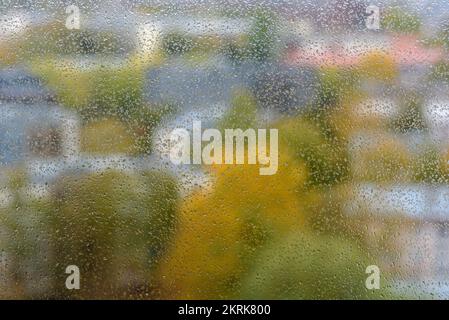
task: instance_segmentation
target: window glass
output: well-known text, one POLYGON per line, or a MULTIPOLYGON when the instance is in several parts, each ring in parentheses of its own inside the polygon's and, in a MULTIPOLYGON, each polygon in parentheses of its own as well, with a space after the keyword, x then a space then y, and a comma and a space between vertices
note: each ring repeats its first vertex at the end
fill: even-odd
POLYGON ((449 5, 447 1, 349 0, 291 1, 183 0, 45 1, 5 0, 0 3, 0 298, 33 299, 366 299, 449 298, 449 43, 449 5))

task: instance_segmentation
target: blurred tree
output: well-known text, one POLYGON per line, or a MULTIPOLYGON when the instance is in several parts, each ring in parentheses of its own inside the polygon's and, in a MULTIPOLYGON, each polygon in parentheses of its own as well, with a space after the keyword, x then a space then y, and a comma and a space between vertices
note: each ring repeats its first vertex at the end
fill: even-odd
POLYGON ((49 247, 52 254, 52 267, 49 271, 57 297, 85 298, 120 297, 125 298, 142 294, 141 298, 151 294, 152 286, 151 278, 153 269, 170 241, 176 223, 177 191, 175 182, 168 176, 159 172, 149 172, 136 176, 131 176, 116 172, 110 171, 82 177, 65 177, 57 184, 54 202, 56 206, 47 216, 50 239, 49 247), (65 267, 73 264, 80 268, 82 279, 81 289, 74 291, 65 290, 65 267))
MULTIPOLYGON (((449 82, 449 64, 446 62, 442 61, 437 63, 433 66, 433 67, 432 71, 430 75, 430 80, 435 80, 440 81, 449 82)), ((449 47, 449 29, 448 31, 448 49, 449 47)))
MULTIPOLYGON (((436 38, 435 41, 437 44, 441 44, 447 49, 449 49, 449 23, 446 23, 442 25, 439 32, 438 33, 436 38)), ((445 62, 441 62, 442 65, 446 65, 445 69, 444 69, 446 76, 447 74, 447 63, 445 62)), ((448 79, 447 76, 444 78, 448 79)))
POLYGON ((386 285, 385 275, 382 276, 382 290, 367 290, 365 286, 365 280, 368 276, 365 272, 366 267, 370 265, 369 258, 363 252, 362 248, 356 247, 353 243, 334 237, 312 235, 308 233, 295 233, 275 243, 261 253, 257 259, 259 262, 243 282, 242 293, 241 297, 248 299, 368 299, 391 298, 391 294, 385 289, 386 285))
POLYGON ((142 92, 143 88, 144 68, 140 65, 123 65, 123 67, 118 68, 99 66, 90 70, 83 70, 71 65, 60 64, 50 58, 49 60, 42 60, 33 65, 33 71, 44 79, 49 86, 54 89, 57 94, 59 100, 62 104, 80 111, 83 118, 90 120, 107 116, 116 116, 124 120, 137 110, 143 106, 142 92))
POLYGON ((128 128, 119 120, 112 118, 107 118, 102 120, 97 120, 89 123, 82 128, 81 135, 81 151, 90 153, 91 154, 130 154, 134 152, 133 148, 134 144, 133 137, 130 133, 128 128))
POLYGON ((299 163, 305 163, 309 173, 307 185, 327 187, 343 182, 347 179, 349 171, 349 164, 345 146, 335 138, 328 139, 323 131, 323 127, 303 117, 298 117, 283 121, 279 125, 279 129, 282 134, 280 138, 283 143, 290 151, 295 160, 299 163))
POLYGON ((147 106, 134 110, 126 119, 129 127, 133 129, 134 147, 134 152, 137 154, 150 154, 152 151, 153 134, 163 120, 174 113, 176 109, 173 105, 165 105, 161 106, 147 106))
POLYGON ((381 28, 390 31, 400 33, 418 33, 421 28, 421 22, 419 17, 413 13, 407 12, 402 9, 398 7, 392 7, 383 14, 381 20, 381 28))
POLYGON ((358 74, 350 70, 343 70, 335 68, 323 68, 320 72, 319 76, 320 76, 316 103, 314 103, 312 111, 321 115, 340 105, 343 99, 349 96, 356 88, 358 78, 358 74))
POLYGON ((223 117, 217 126, 222 130, 227 129, 240 129, 245 130, 249 128, 255 128, 257 124, 256 122, 257 108, 257 103, 255 97, 249 91, 245 90, 241 90, 234 93, 232 99, 231 103, 231 107, 223 117))
POLYGON ((159 268, 158 274, 164 289, 165 297, 174 298, 185 298, 216 299, 238 297, 241 276, 253 262, 255 254, 274 239, 294 230, 302 230, 304 223, 304 217, 297 192, 305 182, 306 172, 303 166, 295 165, 291 159, 286 157, 286 153, 282 153, 277 175, 267 176, 260 176, 258 166, 252 165, 220 165, 213 169, 215 184, 213 190, 198 191, 184 201, 181 212, 179 228, 173 247, 159 268))
POLYGON ((401 107, 401 111, 399 115, 394 119, 392 121, 391 125, 393 130, 400 133, 405 133, 418 130, 424 130, 426 127, 425 119, 422 113, 422 102, 420 97, 412 94, 412 95, 404 98, 405 101, 401 107))
POLYGON ((325 232, 333 235, 342 234, 348 235, 346 223, 347 219, 342 210, 346 199, 340 195, 339 186, 348 181, 350 170, 349 156, 346 145, 342 139, 338 137, 338 132, 329 134, 330 130, 335 131, 334 127, 329 130, 329 124, 318 119, 301 116, 282 121, 277 125, 281 133, 280 138, 282 148, 289 150, 295 163, 301 164, 306 166, 308 174, 305 184, 306 189, 298 193, 306 213, 306 220, 308 228, 318 232, 325 232))
POLYGON ((243 62, 246 58, 247 53, 246 50, 246 42, 242 41, 227 41, 224 45, 222 49, 223 52, 226 57, 233 63, 239 64, 239 63, 243 62))
POLYGON ((411 156, 406 147, 401 141, 397 140, 384 138, 382 143, 373 145, 370 147, 365 147, 358 157, 354 166, 354 171, 355 179, 363 181, 376 182, 402 182, 407 181, 410 177, 410 170, 411 156))
POLYGON ((414 159, 413 170, 413 179, 418 182, 437 183, 449 183, 449 170, 447 164, 444 160, 444 157, 440 153, 436 147, 429 145, 414 159))
POLYGON ((16 64, 18 60, 18 48, 19 44, 17 44, 17 41, 10 41, 8 42, 4 41, 0 43, 0 67, 10 66, 16 64))
POLYGON ((397 77, 398 73, 397 67, 392 57, 384 53, 380 52, 373 52, 363 57, 360 62, 357 70, 359 74, 359 76, 367 78, 385 82, 390 83, 397 77))
POLYGON ((25 188, 28 183, 25 170, 19 169, 14 169, 6 173, 8 181, 8 189, 11 193, 11 202, 7 207, 3 207, 0 212, 0 236, 2 260, 7 259, 2 262, 2 281, 5 281, 11 289, 3 292, 0 296, 4 298, 31 298, 38 296, 42 287, 37 283, 33 282, 33 277, 39 276, 46 266, 41 259, 37 259, 36 253, 43 249, 45 241, 45 233, 41 232, 43 224, 42 212, 36 207, 27 202, 27 197, 25 193, 25 188))
MULTIPOLYGON (((196 193, 186 200, 181 211, 180 225, 177 238, 171 251, 160 267, 158 273, 164 288, 166 298, 221 298, 240 297, 240 284, 246 273, 258 263, 257 256, 266 247, 293 232, 303 232, 313 224, 313 215, 322 209, 320 195, 314 191, 314 187, 328 187, 342 182, 348 173, 344 150, 335 144, 326 144, 326 137, 320 129, 303 117, 282 121, 275 126, 282 132, 279 143, 280 155, 280 164, 277 174, 273 176, 260 176, 257 166, 242 165, 221 165, 213 167, 214 181, 214 189, 196 193)), ((255 118, 247 110, 254 110, 254 105, 247 96, 240 96, 231 115, 225 118, 226 126, 247 128, 255 118), (242 111, 237 106, 253 106, 242 111)), ((327 220, 337 222, 331 217, 339 217, 339 208, 334 208, 333 216, 327 215, 327 220)))
POLYGON ((167 56, 178 55, 186 53, 193 49, 194 45, 194 40, 189 37, 180 33, 169 33, 162 41, 162 48, 164 52, 167 56))
POLYGON ((70 30, 58 23, 53 23, 34 28, 25 35, 26 40, 20 47, 18 54, 22 59, 28 59, 37 57, 59 55, 79 56, 84 55, 107 55, 126 54, 132 50, 132 43, 127 39, 111 32, 106 31, 84 30, 70 30))
POLYGON ((142 99, 143 77, 143 71, 132 68, 112 69, 102 68, 90 74, 92 86, 90 89, 91 93, 89 104, 83 111, 85 118, 91 119, 97 117, 101 117, 105 115, 119 116, 123 120, 136 110, 142 107, 143 103, 142 99))
POLYGON ((276 55, 276 43, 278 35, 278 26, 277 28, 278 21, 276 16, 273 12, 266 10, 259 10, 255 13, 253 25, 248 36, 248 56, 249 58, 259 62, 268 60, 276 55))
POLYGON ((52 59, 41 59, 39 62, 32 65, 33 71, 38 75, 56 92, 59 103, 76 110, 81 110, 88 105, 91 98, 91 92, 93 84, 90 72, 82 72, 73 66, 65 65, 61 66, 56 64, 52 59))

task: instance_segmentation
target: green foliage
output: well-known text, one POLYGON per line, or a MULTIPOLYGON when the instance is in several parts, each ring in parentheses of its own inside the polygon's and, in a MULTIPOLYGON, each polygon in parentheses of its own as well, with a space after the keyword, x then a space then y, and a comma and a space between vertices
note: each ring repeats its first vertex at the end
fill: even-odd
MULTIPOLYGON (((430 78, 432 80, 442 81, 449 82, 449 64, 445 62, 439 62, 434 65, 430 78)), ((449 46, 449 33, 448 35, 448 48, 449 46)))
POLYGON ((392 8, 385 13, 381 21, 381 28, 389 31, 401 33, 415 33, 419 32, 421 27, 421 23, 420 19, 417 15, 404 11, 399 8, 392 8))
POLYGON ((36 74, 43 78, 48 85, 55 90, 60 103, 79 111, 84 118, 90 120, 107 116, 117 116, 123 119, 142 106, 143 102, 142 93, 143 87, 144 71, 140 66, 132 65, 128 65, 118 68, 100 66, 90 70, 81 70, 75 67, 61 67, 52 60, 36 64, 34 67, 36 74))
MULTIPOLYGON (((246 299, 377 299, 390 297, 389 293, 384 290, 367 290, 365 286, 365 269, 369 264, 369 259, 360 249, 350 242, 334 237, 312 235, 307 234, 295 234, 283 239, 266 250, 258 257, 258 263, 243 283, 241 296, 246 299)), ((386 288, 385 278, 382 277, 381 287, 386 288)))
POLYGON ((235 93, 232 99, 231 106, 229 110, 224 116, 218 126, 221 130, 228 129, 240 129, 244 130, 250 128, 254 128, 256 125, 256 121, 257 103, 255 98, 250 92, 245 90, 240 91, 235 93))
POLYGON ((45 212, 44 208, 15 199, 11 206, 0 210, 0 239, 1 247, 0 254, 3 266, 1 266, 2 276, 11 281, 11 289, 6 292, 1 292, 0 297, 5 298, 15 298, 16 295, 27 298, 37 297, 38 293, 37 289, 45 288, 45 281, 35 282, 35 279, 45 274, 48 269, 48 253, 41 255, 46 249, 46 242, 45 221, 44 216, 45 212))
POLYGON ((445 162, 443 158, 438 151, 438 150, 431 146, 428 146, 418 155, 413 166, 413 179, 418 182, 437 183, 449 183, 449 171, 445 162))
POLYGON ((175 230, 177 219, 178 193, 177 186, 173 178, 162 172, 156 171, 147 171, 138 176, 131 176, 121 173, 111 171, 87 176, 66 176, 56 183, 54 195, 51 199, 39 202, 18 198, 8 209, 2 209, 0 216, 0 241, 5 244, 2 247, 8 258, 8 278, 13 281, 13 286, 20 296, 30 298, 111 298, 148 297, 152 287, 152 273, 168 246, 175 230), (81 277, 81 290, 70 291, 65 288, 65 268, 72 264, 80 267, 81 277))
POLYGON ((400 140, 390 140, 372 147, 361 153, 359 160, 361 166, 354 175, 354 178, 364 181, 377 182, 379 183, 408 181, 409 177, 408 169, 410 164, 410 157, 407 148, 402 144, 400 140))
POLYGON ((163 119, 173 114, 176 109, 171 105, 165 105, 161 106, 148 106, 137 109, 130 113, 126 120, 130 127, 134 128, 134 148, 137 154, 149 154, 153 151, 153 146, 152 144, 154 132, 163 119))
POLYGON ((0 243, 1 245, 0 254, 3 265, 1 267, 3 276, 11 281, 11 291, 0 293, 0 297, 5 298, 14 298, 18 296, 29 298, 37 297, 42 290, 45 290, 45 280, 38 283, 32 280, 45 274, 48 269, 48 254, 41 255, 42 251, 46 251, 48 240, 46 229, 47 227, 45 217, 48 211, 49 207, 35 201, 29 201, 25 196, 24 189, 29 182, 25 172, 21 169, 14 169, 8 173, 8 188, 12 195, 11 203, 6 207, 0 208, 0 243))
POLYGON ((234 41, 230 41, 226 43, 225 43, 222 50, 225 56, 232 62, 237 64, 242 62, 246 59, 248 55, 247 48, 242 44, 237 43, 239 42, 234 41))
POLYGON ((65 27, 52 25, 35 29, 31 33, 27 35, 27 39, 21 47, 20 53, 21 57, 30 58, 38 56, 59 55, 85 55, 98 54, 103 55, 122 54, 131 50, 131 45, 123 39, 113 33, 105 31, 77 30, 69 30, 65 27))
MULTIPOLYGON (((449 24, 447 23, 443 25, 440 30, 435 41, 438 44, 443 44, 446 49, 449 49, 449 24)), ((443 64, 445 67, 444 72, 445 70, 445 74, 447 74, 447 64, 443 62, 440 64, 443 64)), ((448 79, 447 76, 446 79, 448 79)))
POLYGON ((412 96, 405 99, 405 102, 401 109, 401 112, 397 118, 393 119, 392 124, 392 128, 397 132, 404 133, 417 130, 422 130, 426 128, 425 120, 422 114, 422 104, 419 98, 420 97, 412 96))
POLYGON ((352 71, 341 70, 328 68, 329 69, 323 69, 320 75, 319 85, 316 104, 314 106, 315 112, 324 112, 340 104, 343 98, 345 97, 354 90, 358 79, 358 74, 352 71))
POLYGON ((106 118, 101 120, 88 123, 81 129, 81 152, 86 152, 90 154, 104 155, 111 154, 131 154, 135 151, 133 147, 134 140, 127 126, 120 120, 113 118, 106 118))
POLYGON ((162 48, 164 52, 167 56, 178 55, 186 53, 192 50, 194 46, 194 42, 191 38, 180 33, 170 33, 163 39, 162 44, 162 48))
POLYGON ((249 33, 248 40, 248 58, 258 61, 265 61, 271 58, 273 58, 276 52, 276 40, 278 36, 277 21, 277 17, 273 12, 266 10, 259 10, 255 13, 253 25, 249 33))
POLYGON ((331 186, 345 181, 349 173, 349 167, 348 156, 346 153, 345 146, 335 139, 331 139, 327 138, 322 128, 312 122, 301 117, 287 121, 280 126, 281 135, 280 136, 281 141, 291 150, 292 154, 298 161, 305 162, 309 172, 308 186, 331 186))
POLYGON ((222 50, 225 55, 231 62, 240 63, 248 59, 259 62, 265 62, 275 57, 277 53, 277 41, 279 37, 278 18, 272 11, 266 10, 257 10, 254 14, 251 28, 246 36, 232 41, 226 41, 222 47, 222 50))
POLYGON ((161 256, 170 240, 176 223, 177 191, 175 182, 168 176, 159 172, 148 172, 138 176, 130 176, 112 171, 78 178, 67 177, 60 181, 57 189, 55 202, 56 206, 48 215, 49 241, 54 263, 50 271, 54 278, 55 291, 59 297, 102 297, 111 295, 124 297, 134 294, 134 289, 146 290, 151 271, 161 256), (65 267, 72 264, 77 265, 80 269, 85 285, 75 293, 67 291, 64 286, 65 267))
POLYGON ((101 69, 92 73, 90 81, 95 85, 91 89, 91 96, 89 102, 89 106, 83 110, 84 117, 90 119, 107 115, 111 115, 118 116, 123 119, 136 110, 142 107, 143 75, 135 72, 136 70, 126 68, 121 70, 101 69))

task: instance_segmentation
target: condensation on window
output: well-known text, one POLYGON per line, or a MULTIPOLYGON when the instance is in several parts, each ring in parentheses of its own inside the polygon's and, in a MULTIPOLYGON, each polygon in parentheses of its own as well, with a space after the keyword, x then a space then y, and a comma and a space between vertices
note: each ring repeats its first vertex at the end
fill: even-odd
POLYGON ((384 299, 449 298, 449 5, 446 1, 340 0, 300 1, 174 0, 54 1, 6 0, 0 3, 0 299, 384 299))

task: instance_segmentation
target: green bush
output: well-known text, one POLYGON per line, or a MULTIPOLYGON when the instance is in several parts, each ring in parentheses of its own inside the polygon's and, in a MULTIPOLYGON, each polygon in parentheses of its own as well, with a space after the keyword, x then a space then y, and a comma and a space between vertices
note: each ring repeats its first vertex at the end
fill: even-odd
POLYGON ((248 58, 257 61, 266 61, 272 58, 276 55, 276 42, 278 39, 278 20, 276 15, 272 11, 266 10, 258 10, 253 17, 253 25, 248 35, 248 58))
POLYGON ((143 74, 132 68, 118 69, 120 70, 101 69, 91 74, 91 82, 93 86, 89 102, 89 106, 83 110, 84 118, 89 119, 101 117, 105 115, 110 116, 117 116, 125 120, 130 114, 134 113, 143 106, 142 96, 143 80, 143 74))
POLYGON ((170 33, 163 39, 162 43, 162 47, 163 51, 167 56, 178 55, 183 54, 192 50, 195 44, 193 39, 180 33, 170 33))
POLYGON ((241 90, 233 94, 231 103, 231 107, 226 113, 223 117, 218 125, 220 129, 224 132, 225 129, 240 129, 245 130, 249 128, 254 128, 257 124, 256 122, 257 104, 256 100, 253 95, 249 91, 245 90, 241 90))
POLYGON ((121 54, 129 52, 132 48, 131 43, 124 38, 112 32, 106 31, 82 30, 69 30, 63 26, 59 25, 49 24, 35 29, 26 34, 26 40, 18 52, 20 56, 26 59, 38 56, 59 55, 90 55, 94 54, 105 55, 121 54))
POLYGON ((427 146, 416 158, 412 167, 413 175, 413 180, 417 182, 435 183, 439 183, 443 184, 449 182, 449 171, 445 162, 443 158, 436 148, 432 146, 427 146))
POLYGON ((401 113, 392 121, 391 126, 394 131, 401 133, 405 133, 417 130, 422 130, 426 129, 426 125, 425 120, 422 114, 422 101, 417 96, 406 97, 404 102, 401 108, 401 113))
POLYGON ((308 185, 326 187, 344 182, 348 178, 349 170, 349 165, 348 156, 344 145, 337 139, 328 138, 320 127, 313 122, 304 118, 300 117, 298 118, 289 120, 282 123, 279 128, 281 141, 291 150, 293 156, 298 160, 306 163, 309 173, 308 185))
POLYGON ((347 241, 332 237, 303 234, 294 234, 273 245, 261 254, 256 265, 243 283, 241 294, 244 299, 371 299, 387 298, 391 294, 386 290, 387 284, 381 276, 381 290, 368 290, 365 286, 365 281, 368 276, 365 272, 367 266, 375 264, 366 257, 359 248, 347 241))
POLYGON ((390 31, 400 33, 416 33, 420 31, 422 23, 421 24, 420 17, 410 12, 404 11, 398 7, 393 7, 386 12, 383 16, 381 23, 381 28, 390 31))
POLYGON ((82 178, 70 177, 65 178, 58 184, 55 201, 56 207, 48 218, 48 226, 50 237, 50 250, 53 255, 51 273, 53 277, 54 291, 58 297, 83 298, 92 297, 130 297, 140 293, 147 294, 151 289, 151 273, 170 240, 176 221, 177 191, 175 183, 171 177, 159 172, 148 172, 138 176, 130 176, 112 171, 106 173, 90 175, 82 178), (65 268, 71 264, 79 266, 82 280, 81 290, 69 291, 65 289, 65 268))

